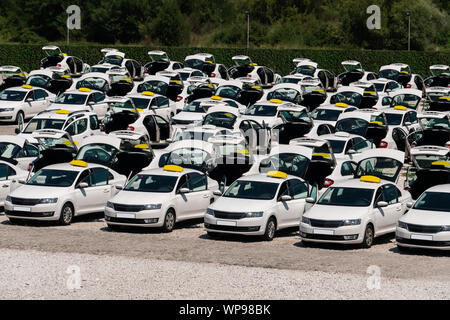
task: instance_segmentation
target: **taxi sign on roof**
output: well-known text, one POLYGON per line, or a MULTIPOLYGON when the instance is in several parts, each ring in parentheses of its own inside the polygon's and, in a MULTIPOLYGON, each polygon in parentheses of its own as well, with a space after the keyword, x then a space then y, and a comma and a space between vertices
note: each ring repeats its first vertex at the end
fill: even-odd
POLYGON ((279 103, 277 104, 282 103, 282 100, 278 99, 277 99, 271 99, 270 102, 273 103, 279 103))
POLYGON ((58 110, 54 113, 59 114, 70 114, 70 111, 62 109, 58 110))
POLYGON ((279 171, 270 171, 268 172, 267 173, 267 177, 269 177, 285 179, 287 178, 287 174, 283 172, 279 171))
POLYGON ((431 165, 436 166, 450 166, 450 162, 444 161, 436 161, 431 163, 433 164, 431 165))
POLYGON ((134 148, 139 149, 149 149, 149 146, 146 144, 137 144, 139 145, 135 145, 134 148))
POLYGON ((30 85, 22 85, 22 88, 27 89, 31 89, 34 88, 30 85))
POLYGON ((399 105, 397 105, 393 107, 395 108, 393 109, 399 110, 403 110, 403 111, 407 110, 407 107, 399 105))
POLYGON ((380 125, 380 126, 384 124, 383 123, 379 121, 372 121, 369 123, 373 124, 380 125))
POLYGON ((442 96, 438 98, 441 100, 450 100, 450 96, 442 96))
POLYGON ((74 160, 70 162, 70 165, 74 166, 83 167, 87 167, 88 165, 88 163, 84 161, 80 160, 74 160))
POLYGON ((149 96, 154 96, 154 92, 148 91, 144 91, 140 94, 144 95, 149 96))
POLYGON ((184 169, 182 167, 175 165, 165 165, 163 168, 164 171, 179 172, 183 172, 184 169))
POLYGON ((332 158, 330 154, 328 153, 316 153, 311 156, 316 157, 328 158, 331 159, 332 158))
POLYGON ((82 92, 91 92, 91 89, 82 87, 83 88, 79 88, 79 91, 82 92))
POLYGON ((222 99, 222 97, 218 96, 211 96, 211 99, 214 100, 221 101, 222 99))
POLYGON ((337 107, 344 107, 344 108, 348 107, 348 104, 340 102, 339 102, 335 104, 337 107))
POLYGON ((360 179, 360 181, 364 182, 379 183, 381 182, 381 179, 379 177, 367 175, 366 176, 362 176, 360 179))

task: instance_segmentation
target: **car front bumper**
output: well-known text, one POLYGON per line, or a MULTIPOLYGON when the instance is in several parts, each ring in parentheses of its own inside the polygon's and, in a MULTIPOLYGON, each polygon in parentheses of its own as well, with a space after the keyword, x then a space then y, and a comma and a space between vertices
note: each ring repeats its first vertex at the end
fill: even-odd
POLYGON ((364 235, 364 231, 362 225, 350 226, 346 226, 335 228, 326 228, 312 227, 311 225, 301 222, 299 230, 302 241, 328 243, 359 244, 363 242, 364 235))
POLYGON ((104 212, 105 214, 105 221, 107 224, 137 227, 144 227, 148 228, 155 227, 162 227, 164 223, 164 211, 160 210, 145 210, 137 212, 120 212, 113 209, 109 207, 106 207, 104 212))
POLYGON ((13 218, 30 220, 34 220, 51 221, 58 220, 60 215, 60 207, 58 203, 50 204, 38 204, 33 206, 19 205, 15 205, 6 200, 4 205, 5 215, 9 218, 13 218))
POLYGON ((411 232, 405 229, 397 227, 396 232, 396 242, 398 246, 416 248, 432 249, 443 250, 450 250, 450 232, 447 231, 430 234, 424 234, 411 232))
POLYGON ((264 235, 265 229, 267 218, 265 217, 253 218, 231 219, 220 219, 206 213, 204 221, 205 230, 209 232, 225 233, 232 234, 255 235, 264 235))

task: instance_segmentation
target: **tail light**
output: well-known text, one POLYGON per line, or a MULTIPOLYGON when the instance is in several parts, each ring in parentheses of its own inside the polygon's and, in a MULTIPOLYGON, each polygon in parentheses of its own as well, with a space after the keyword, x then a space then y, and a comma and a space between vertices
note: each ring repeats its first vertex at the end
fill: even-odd
POLYGON ((412 85, 408 83, 406 86, 406 88, 412 88, 412 85))
POLYGON ((327 188, 334 184, 334 181, 332 179, 326 178, 323 185, 324 188, 327 188))
POLYGON ((31 163, 29 163, 28 168, 28 170, 27 168, 28 172, 31 172, 32 168, 33 168, 33 164, 31 163))
POLYGON ((132 126, 128 126, 128 130, 133 131, 135 131, 135 128, 132 126))
POLYGON ((102 132, 104 132, 104 125, 105 124, 101 123, 99 125, 99 130, 102 132))
POLYGON ((58 63, 57 66, 57 67, 61 68, 62 66, 62 65, 58 63))
POLYGON ((177 96, 177 102, 181 101, 183 99, 182 96, 177 96))
POLYGON ((215 73, 211 73, 210 77, 213 78, 217 77, 216 76, 215 73))
POLYGON ((446 144, 447 148, 449 148, 450 150, 450 142, 447 142, 446 144))
POLYGON ((247 74, 247 77, 250 78, 252 77, 251 74, 247 74))
POLYGON ((380 144, 379 148, 387 148, 388 147, 388 143, 385 141, 381 141, 380 144))

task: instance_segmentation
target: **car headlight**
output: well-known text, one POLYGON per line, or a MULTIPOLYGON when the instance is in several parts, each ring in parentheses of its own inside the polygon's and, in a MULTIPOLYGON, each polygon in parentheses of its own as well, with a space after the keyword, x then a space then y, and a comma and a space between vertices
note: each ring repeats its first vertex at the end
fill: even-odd
POLYGON ((214 216, 214 210, 209 208, 207 208, 206 213, 207 214, 214 216))
POLYGON ((108 207, 114 209, 114 204, 112 202, 108 201, 107 200, 106 207, 108 207))
POLYGON ((450 225, 446 226, 443 226, 441 230, 442 231, 450 231, 450 225))
POLYGON ((401 221, 398 221, 398 227, 401 228, 408 230, 408 225, 405 223, 401 221))
POLYGON ((12 200, 10 196, 8 194, 5 201, 12 202, 12 200))
POLYGON ((56 203, 58 200, 58 198, 45 198, 41 199, 39 203, 42 204, 47 204, 56 203))
POLYGON ((144 206, 144 210, 154 210, 161 209, 162 205, 161 203, 159 204, 149 204, 144 206))
POLYGON ((303 216, 302 217, 302 223, 304 223, 310 225, 310 219, 303 216))
POLYGON ((14 108, 0 108, 0 112, 3 112, 14 111, 14 108))
POLYGON ((263 216, 263 212, 247 212, 245 216, 246 217, 251 217, 249 218, 257 217, 261 217, 263 216))
POLYGON ((343 226, 359 225, 361 224, 361 219, 354 219, 352 220, 344 220, 343 222, 343 226))

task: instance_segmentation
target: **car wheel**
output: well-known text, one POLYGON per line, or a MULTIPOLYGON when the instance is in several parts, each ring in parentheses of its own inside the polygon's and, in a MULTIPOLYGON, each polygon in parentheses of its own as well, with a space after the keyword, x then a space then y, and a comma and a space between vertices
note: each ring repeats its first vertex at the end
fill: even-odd
POLYGON ((118 231, 122 228, 121 227, 117 225, 107 224, 108 228, 112 231, 118 231))
POLYGON ((362 244, 363 248, 369 248, 372 246, 374 239, 374 231, 372 226, 371 225, 367 225, 364 235, 363 243, 362 244))
POLYGON ((17 114, 16 119, 16 121, 15 121, 17 125, 21 125, 21 123, 23 127, 24 121, 24 113, 21 111, 20 110, 17 114))
POLYGON ((302 240, 301 242, 304 247, 310 247, 311 246, 311 242, 306 241, 302 240))
POLYGON ((174 227, 176 218, 175 213, 172 209, 169 209, 166 214, 164 220, 163 231, 166 232, 172 232, 172 231, 174 227))
POLYGON ((219 237, 220 237, 220 233, 207 231, 207 236, 210 238, 215 239, 219 237))
POLYGON ((401 246, 397 245, 397 248, 399 252, 404 252, 402 253, 408 252, 410 248, 408 247, 401 246))
POLYGON ((272 241, 275 235, 276 227, 276 223, 274 218, 270 218, 267 223, 264 235, 263 236, 264 240, 268 241, 272 241))
POLYGON ((72 205, 68 203, 66 203, 62 208, 59 220, 60 224, 65 225, 70 225, 72 221, 74 214, 74 210, 72 205))
POLYGON ((14 225, 21 225, 25 222, 21 219, 13 218, 9 218, 9 222, 14 225))

